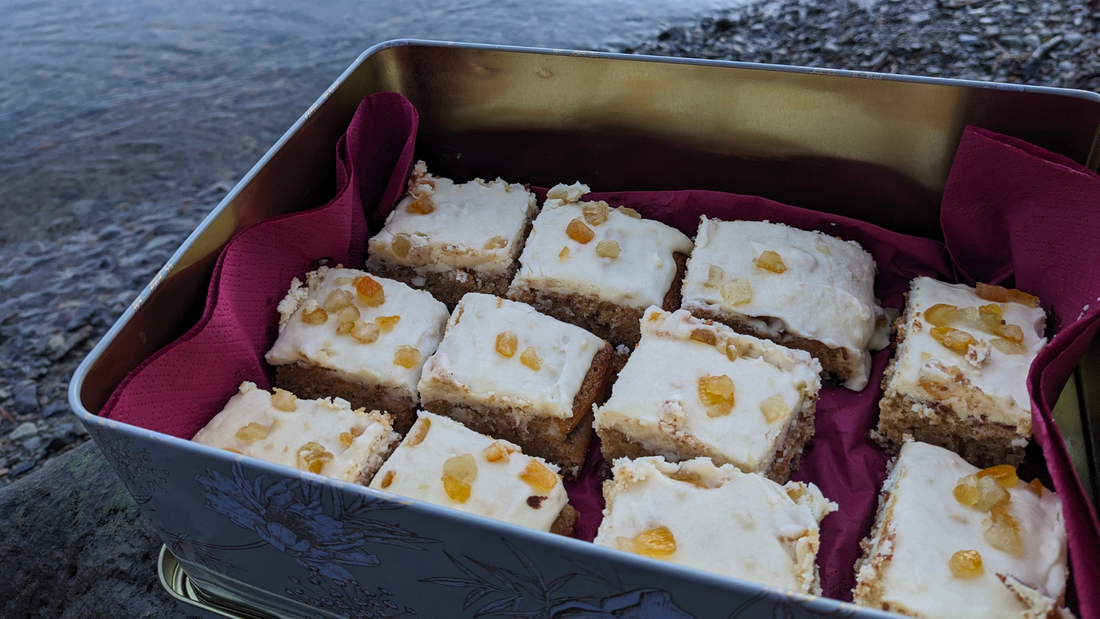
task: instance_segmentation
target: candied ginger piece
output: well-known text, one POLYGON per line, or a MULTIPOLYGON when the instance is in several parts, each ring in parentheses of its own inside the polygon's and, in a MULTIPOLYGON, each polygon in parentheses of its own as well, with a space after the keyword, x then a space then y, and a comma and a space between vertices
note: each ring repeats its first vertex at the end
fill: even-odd
POLYGON ((787 268, 781 257, 777 252, 770 250, 766 250, 758 257, 753 262, 757 267, 773 273, 780 274, 785 272, 787 268))
POLYGON ((497 235, 491 238, 484 244, 484 249, 501 249, 507 247, 508 241, 505 237, 497 235))
POLYGON ((721 294, 724 300, 729 304, 733 306, 743 305, 751 302, 753 297, 751 285, 746 278, 736 278, 722 285, 721 290, 721 294))
POLYGON ((1023 342, 1023 331, 1021 327, 1014 324, 1007 323, 1003 324, 997 325, 992 329, 993 334, 1012 342, 1018 344, 1023 342))
POLYGON ((990 341, 991 346, 995 349, 1006 354, 1023 354, 1027 352, 1027 347, 1023 344, 999 338, 995 338, 990 341))
POLYGON ((1037 496, 1041 498, 1043 494, 1044 487, 1041 481, 1037 477, 1027 484, 1027 489, 1037 496))
POLYGON ((1002 303, 1005 302, 1013 302, 1030 307, 1036 308, 1040 306, 1040 300, 1034 296, 1015 289, 1008 289, 1000 286, 987 284, 979 282, 976 285, 976 293, 978 297, 984 300, 1002 303))
POLYGON ((777 394, 767 398, 761 402, 760 407, 766 421, 770 423, 775 421, 790 412, 790 409, 783 397, 777 394))
POLYGON ((399 345, 395 351, 394 364, 405 368, 410 369, 420 362, 421 358, 421 354, 419 350, 413 347, 406 345, 399 345))
POLYGON ((391 332, 395 325, 399 323, 400 319, 400 315, 394 315, 392 316, 379 316, 374 319, 375 324, 384 332, 391 332))
POLYGON ((391 469, 386 472, 383 477, 380 483, 380 488, 384 489, 388 488, 392 483, 395 476, 395 471, 391 469))
POLYGON ((586 244, 594 238, 594 233, 580 218, 575 218, 568 223, 566 230, 567 236, 575 241, 582 244, 586 244))
POLYGON ((1018 477, 1015 467, 1007 464, 1003 464, 986 468, 976 474, 977 478, 991 477, 1006 489, 1014 488, 1018 482, 1018 477))
POLYGON ((322 307, 328 312, 337 312, 342 309, 351 306, 354 301, 354 296, 352 292, 344 289, 335 289, 330 292, 325 301, 322 307))
POLYGON ((725 375, 714 376, 706 375, 698 380, 698 393, 701 401, 707 408, 707 415, 712 418, 729 415, 735 404, 735 386, 731 378, 725 375))
POLYGON ((334 459, 334 455, 324 449, 322 445, 315 441, 310 441, 301 447, 297 452, 298 460, 298 468, 304 470, 317 474, 320 474, 326 464, 334 459))
POLYGON ((336 313, 338 320, 341 325, 346 324, 353 323, 359 320, 361 316, 360 311, 353 305, 349 305, 339 309, 336 313))
POLYGON ((426 418, 420 418, 410 431, 404 443, 410 447, 415 447, 422 443, 426 437, 430 429, 431 423, 430 419, 426 418))
POLYGON ((623 206, 619 206, 616 210, 620 213, 636 219, 642 219, 641 215, 635 210, 629 207, 623 206))
POLYGON ((697 328, 692 330, 690 335, 690 339, 696 341, 712 346, 717 344, 717 336, 713 330, 702 328, 697 328))
POLYGON ((342 325, 338 330, 338 334, 346 326, 348 334, 360 343, 369 344, 377 340, 380 334, 381 330, 376 324, 359 321, 346 325, 342 325))
POLYGON ((497 352, 504 357, 511 358, 516 352, 518 345, 518 340, 516 335, 510 331, 505 331, 498 334, 496 338, 495 347, 497 352))
POLYGON ((598 243, 596 247, 596 254, 599 256, 614 259, 620 255, 621 250, 619 244, 613 240, 603 240, 598 243))
POLYGON ((530 486, 535 492, 543 494, 549 493, 560 481, 559 476, 551 470, 536 460, 532 459, 521 473, 520 478, 530 486))
POLYGON ((399 234, 394 236, 390 246, 392 251, 399 259, 403 259, 407 258, 412 248, 412 244, 406 235, 399 234))
POLYGON ((297 396, 290 392, 276 387, 271 397, 271 403, 274 408, 286 412, 294 412, 297 408, 297 396))
POLYGON ((252 442, 266 438, 271 433, 271 428, 256 422, 251 422, 242 427, 235 433, 235 437, 240 440, 247 442, 252 442))
POLYGON ((958 309, 956 306, 945 304, 936 304, 928 308, 924 313, 924 318, 930 325, 941 327, 946 327, 955 319, 958 309))
POLYGON ((418 197, 406 207, 407 212, 414 214, 418 214, 425 215, 434 212, 434 206, 432 203, 430 196, 422 196, 424 195, 418 197))
POLYGON ((653 558, 664 559, 674 554, 677 548, 674 536, 665 525, 639 533, 633 540, 633 553, 653 558))
POLYGON ((464 503, 469 499, 471 492, 471 484, 476 479, 478 471, 476 460, 472 454, 467 453, 449 458, 444 464, 443 469, 442 480, 446 494, 453 500, 460 503, 464 503))
POLYGON ((356 290, 360 301, 370 307, 377 307, 382 305, 385 301, 385 296, 383 287, 375 280, 369 276, 365 276, 356 281, 356 290))
POLYGON ((724 270, 720 267, 716 265, 709 265, 708 270, 708 278, 703 285, 708 288, 715 288, 721 285, 724 275, 724 270))
POLYGON ((982 574, 983 570, 981 557, 980 553, 974 550, 961 550, 954 553, 949 561, 949 567, 951 572, 956 578, 967 579, 973 578, 982 574))
POLYGON ((1008 503, 1011 497, 1007 490, 999 484, 997 480, 990 476, 980 478, 975 475, 967 475, 959 480, 958 484, 954 489, 954 496, 960 504, 970 506, 982 512, 986 512, 995 507, 1008 503))
POLYGON ((522 352, 520 359, 523 364, 533 370, 538 371, 541 369, 542 359, 537 353, 534 347, 529 346, 522 352))
POLYGON ((930 329, 930 335, 937 341, 946 347, 954 351, 965 354, 973 343, 977 342, 968 332, 948 327, 937 326, 930 329))
POLYGON ((607 203, 603 201, 597 202, 590 202, 583 205, 582 210, 585 221, 592 226, 596 226, 602 224, 608 219, 609 207, 607 203))
POLYGON ((559 253, 558 257, 561 262, 564 262, 570 258, 571 253, 568 247, 563 247, 559 253))
POLYGON ((990 516, 992 522, 984 534, 985 540, 994 548, 1015 556, 1020 556, 1023 552, 1023 541, 1021 536, 1019 523, 1013 516, 1009 514, 1005 506, 996 506, 991 511, 990 516))
POLYGON ((303 323, 314 325, 319 325, 324 324, 327 320, 328 316, 327 312, 314 301, 310 300, 305 306, 301 315, 303 323))
POLYGON ((495 441, 483 450, 483 454, 488 462, 507 461, 511 452, 510 449, 499 441, 495 441))

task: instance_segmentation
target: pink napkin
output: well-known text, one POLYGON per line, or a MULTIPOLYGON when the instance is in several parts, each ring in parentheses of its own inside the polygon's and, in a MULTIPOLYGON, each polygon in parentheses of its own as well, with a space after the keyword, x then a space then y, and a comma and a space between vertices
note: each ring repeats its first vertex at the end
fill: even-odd
MULTIPOLYGON (((874 256, 878 267, 875 292, 887 307, 901 308, 909 280, 920 274, 955 282, 953 258, 963 277, 1002 281, 1014 271, 1018 287, 1040 296, 1053 311, 1054 340, 1033 366, 1031 378, 1036 435, 1055 487, 1065 502, 1073 568, 1082 616, 1095 617, 1100 603, 1089 584, 1099 581, 1097 525, 1050 415, 1050 408, 1096 328, 1100 300, 1082 312, 1089 296, 1100 297, 1100 270, 1090 270, 1097 260, 1088 231, 1100 231, 1100 192, 1095 175, 1036 148, 974 130, 963 138, 944 200, 943 221, 946 243, 897 234, 859 221, 789 206, 761 198, 705 191, 595 193, 590 197, 628 206, 694 236, 700 213, 724 219, 765 219, 857 241, 874 256), (987 173, 992 167, 1005 179, 987 173)), ((221 409, 243 379, 270 385, 263 355, 275 339, 277 320, 275 308, 290 283, 324 259, 359 267, 368 233, 364 211, 377 222, 400 195, 413 161, 417 116, 410 103, 398 95, 384 93, 365 98, 338 148, 338 194, 328 205, 262 222, 243 231, 224 249, 212 278, 206 311, 196 326, 131 372, 100 413, 109 418, 188 439, 221 409)), ((881 375, 892 351, 875 354, 871 384, 859 394, 834 385, 823 388, 817 411, 816 434, 795 478, 816 483, 841 509, 823 521, 820 560, 825 595, 849 601, 854 580, 853 565, 861 553, 858 543, 870 530, 888 457, 865 436, 876 421, 881 375)), ((600 457, 594 446, 581 479, 568 485, 572 504, 582 513, 576 537, 592 540, 601 518, 600 457)))

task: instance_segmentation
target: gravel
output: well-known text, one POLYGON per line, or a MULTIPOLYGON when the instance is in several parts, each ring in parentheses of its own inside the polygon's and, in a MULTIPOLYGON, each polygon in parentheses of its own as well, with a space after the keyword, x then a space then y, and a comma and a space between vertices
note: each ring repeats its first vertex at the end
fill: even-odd
MULTIPOLYGON (((77 365, 202 218, 234 183, 220 182, 184 201, 131 203, 84 199, 71 202, 68 214, 25 233, 26 241, 0 241, 0 488, 87 439, 87 433, 68 409, 66 389, 77 365)), ((826 0, 785 0, 714 12, 692 26, 670 27, 652 40, 614 46, 614 51, 1000 81, 1100 91, 1100 2, 1002 2, 998 0, 883 0, 870 6, 826 0)))
POLYGON ((216 205, 230 185, 222 183, 181 202, 145 202, 136 204, 78 201, 72 205, 73 215, 83 218, 78 230, 72 232, 68 216, 58 218, 41 230, 27 231, 26 237, 34 240, 0 243, 0 488, 85 441, 88 434, 67 404, 67 386, 78 364, 207 213, 216 205))
POLYGON ((956 78, 1083 89, 1100 92, 1100 1, 1051 2, 980 0, 883 0, 871 5, 824 0, 784 0, 716 12, 689 29, 678 25, 662 32, 656 39, 636 46, 621 46, 614 51, 657 55, 689 57, 956 78))

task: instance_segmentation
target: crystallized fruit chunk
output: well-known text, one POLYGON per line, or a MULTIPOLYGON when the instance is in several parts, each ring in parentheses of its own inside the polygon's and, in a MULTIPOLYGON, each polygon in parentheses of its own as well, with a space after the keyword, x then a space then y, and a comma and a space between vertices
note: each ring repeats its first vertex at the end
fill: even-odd
POLYGON ((271 428, 256 422, 251 422, 240 428, 235 434, 237 439, 248 442, 252 442, 266 438, 271 433, 271 428))
POLYGON ((710 418, 729 415, 732 411, 735 403, 735 387, 731 378, 725 375, 716 376, 706 375, 698 380, 698 391, 700 399, 707 408, 707 413, 710 418))
POLYGON ((613 240, 603 240, 598 243, 596 247, 596 254, 599 256, 614 259, 618 257, 621 251, 618 243, 613 240))
POLYGON ((1028 491, 1029 490, 1037 496, 1041 498, 1043 494, 1044 486, 1037 477, 1027 484, 1028 491))
POLYGON ((1023 541, 1020 534, 1020 527, 1018 521, 1009 514, 1006 507, 999 505, 992 509, 990 515, 992 521, 984 536, 985 540, 994 548, 1015 556, 1020 556, 1023 552, 1023 541))
POLYGON ((516 352, 518 344, 517 336, 512 331, 505 331, 498 334, 496 338, 495 347, 497 352, 504 357, 511 358, 516 352))
POLYGON ((580 218, 575 218, 568 223, 566 231, 568 237, 582 244, 590 242, 594 237, 594 233, 580 218))
POLYGON ((639 533, 632 541, 632 553, 658 559, 665 559, 675 553, 677 547, 674 536, 665 525, 639 533))
POLYGON ((482 451, 487 461, 492 462, 507 461, 511 451, 508 447, 496 440, 482 451))
POLYGON ((975 474, 979 479, 989 477, 998 482, 1003 488, 1008 489, 1014 488, 1018 482, 1018 478, 1015 467, 1006 464, 989 467, 975 474))
POLYGON ((412 245, 406 235, 399 234, 393 237, 391 244, 391 249, 395 256, 401 259, 406 259, 411 250, 412 245))
POLYGON ((990 341, 991 346, 1001 352, 1007 354, 1023 354, 1029 351, 1025 345, 1007 340, 998 338, 995 338, 990 341))
POLYGON ((563 247, 559 253, 558 257, 560 261, 564 262, 570 258, 571 253, 568 247, 563 247))
POLYGON ((421 354, 419 350, 413 347, 406 345, 401 345, 395 350, 394 364, 405 368, 410 369, 420 362, 421 358, 421 354))
POLYGON ((539 357, 534 347, 528 347, 523 352, 520 359, 523 364, 534 371, 539 371, 541 368, 543 358, 539 357))
POLYGON ((505 237, 497 235, 491 238, 484 244, 484 249, 499 249, 504 248, 508 245, 508 241, 505 237))
POLYGON ((773 422, 790 412, 790 408, 781 395, 776 394, 769 397, 762 401, 760 405, 761 411, 767 422, 773 422))
POLYGON ((712 346, 717 344, 717 336, 713 330, 702 328, 696 328, 691 332, 690 339, 712 346))
POLYGON ((385 296, 383 287, 375 280, 368 276, 362 276, 356 283, 356 290, 360 301, 370 307, 377 307, 382 305, 385 301, 385 296))
POLYGON ((996 507, 1008 503, 1010 499, 1010 494, 997 480, 990 476, 980 478, 975 475, 969 475, 960 479, 954 490, 954 495, 959 503, 972 507, 982 512, 986 512, 996 507))
POLYGON ((391 316, 379 316, 374 319, 375 324, 384 332, 390 332, 400 320, 400 316, 396 315, 391 316))
POLYGON ((453 500, 460 503, 464 503, 469 499, 471 492, 471 484, 476 479, 478 470, 475 458, 472 454, 464 454, 449 458, 444 464, 443 469, 442 480, 446 494, 453 500))
POLYGON ((384 489, 388 488, 392 483, 395 476, 395 471, 391 469, 386 472, 383 477, 380 483, 381 488, 384 489))
POLYGON ((328 315, 325 310, 314 302, 310 300, 303 309, 302 316, 302 322, 313 325, 319 325, 323 324, 327 321, 328 315))
POLYGON ((409 213, 416 214, 429 214, 434 212, 434 207, 429 197, 422 196, 417 198, 405 208, 409 213))
POLYGON ((271 397, 271 403, 274 408, 286 412, 294 412, 297 408, 297 397, 292 393, 276 387, 271 397))
POLYGON ((325 464, 333 460, 335 455, 325 450, 321 444, 315 441, 310 441, 301 447, 297 452, 298 460, 298 468, 304 470, 317 474, 320 474, 325 464))
POLYGON ((364 428, 352 427, 349 431, 340 433, 339 439, 344 446, 349 446, 353 443, 354 439, 362 435, 364 431, 364 428))
POLYGON ((978 282, 976 285, 976 294, 980 299, 996 302, 1013 302, 1034 308, 1040 307, 1040 300, 1036 297, 1015 289, 1009 289, 999 286, 978 282))
POLYGON ((592 226, 597 226, 603 223, 608 219, 609 207, 607 203, 603 201, 585 203, 582 210, 585 221, 592 226))
POLYGON ((380 334, 381 330, 376 324, 367 323, 360 321, 346 324, 337 329, 338 333, 346 326, 349 334, 357 341, 364 344, 370 344, 377 340, 380 334))
POLYGON ((349 305, 339 309, 336 313, 340 325, 353 323, 359 320, 361 316, 360 311, 353 305, 349 305))
POLYGON ((531 460, 520 474, 520 478, 525 482, 537 493, 544 494, 548 493, 556 486, 559 481, 558 475, 545 466, 535 460, 531 460))
POLYGON ((330 292, 323 306, 324 309, 329 312, 337 312, 342 309, 351 306, 354 301, 354 296, 352 292, 344 289, 337 289, 330 292))
POLYGON ((430 419, 424 418, 420 418, 411 430, 405 442, 406 445, 410 447, 415 447, 422 443, 427 435, 431 425, 430 419))
POLYGON ((617 209, 620 213, 636 219, 641 219, 641 215, 635 210, 631 208, 624 206, 619 206, 617 209))
POLYGON ((954 553, 950 559, 949 566, 952 575, 961 579, 968 579, 976 577, 982 574, 983 570, 981 557, 980 553, 974 550, 961 550, 954 553))
POLYGON ((724 301, 733 306, 743 305, 751 302, 753 298, 751 284, 744 278, 737 278, 725 283, 721 288, 721 293, 724 301))
POLYGON ((929 308, 924 313, 925 320, 930 324, 934 326, 945 327, 949 325, 954 319, 958 309, 956 306, 945 304, 936 304, 929 308))
POLYGON ((937 341, 946 347, 954 351, 962 353, 966 353, 970 346, 978 342, 967 332, 949 327, 943 327, 937 326, 930 329, 930 335, 937 341))
POLYGON ((770 272, 778 274, 786 272, 787 268, 781 257, 777 252, 770 250, 766 250, 758 257, 754 259, 754 263, 757 267, 770 272))
POLYGON ((708 272, 708 279, 704 282, 704 286, 708 288, 715 288, 721 285, 724 277, 724 271, 722 268, 715 265, 709 265, 708 272))

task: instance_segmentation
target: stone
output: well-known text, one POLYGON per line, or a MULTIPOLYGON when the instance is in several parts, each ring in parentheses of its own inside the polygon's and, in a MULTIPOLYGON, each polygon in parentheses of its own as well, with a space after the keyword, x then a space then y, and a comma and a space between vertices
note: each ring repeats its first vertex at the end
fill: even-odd
POLYGON ((23 440, 22 445, 25 450, 34 455, 42 445, 43 441, 41 437, 37 436, 32 436, 23 440))
POLYGON ((1023 37, 1023 41, 1026 46, 1031 48, 1035 48, 1042 44, 1042 40, 1038 35, 1034 34, 1028 34, 1023 37))
POLYGON ((70 206, 71 211, 78 217, 86 217, 91 211, 95 205, 95 201, 91 199, 82 199, 71 203, 70 206))
POLYGON ((136 504, 94 444, 86 443, 49 461, 37 471, 0 490, 0 575, 0 617, 160 617, 180 619, 186 616, 158 582, 157 561, 162 541, 142 516, 136 504))
POLYGON ((1084 40, 1084 36, 1080 33, 1076 32, 1068 32, 1063 35, 1063 41, 1069 46, 1075 46, 1079 44, 1084 40))
POLYGON ((32 383, 17 391, 12 407, 16 413, 25 415, 37 412, 39 405, 36 385, 32 383))
POLYGON ((69 407, 66 401, 61 400, 50 403, 44 410, 41 416, 44 418, 50 418, 69 411, 69 407))
POLYGON ((930 14, 926 12, 919 12, 909 16, 909 22, 915 25, 922 25, 930 22, 931 18, 930 14))
POLYGON ((970 34, 958 34, 958 40, 961 44, 969 46, 976 46, 980 44, 981 40, 978 36, 970 34))
POLYGON ((16 442, 23 440, 38 434, 38 427, 32 422, 24 422, 15 428, 9 435, 9 440, 16 442))

